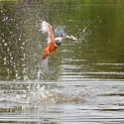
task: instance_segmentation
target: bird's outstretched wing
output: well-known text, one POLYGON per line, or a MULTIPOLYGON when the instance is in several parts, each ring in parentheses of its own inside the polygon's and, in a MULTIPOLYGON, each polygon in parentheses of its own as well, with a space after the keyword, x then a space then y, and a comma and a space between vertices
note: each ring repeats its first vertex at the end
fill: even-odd
POLYGON ((47 38, 48 45, 50 42, 54 42, 54 37, 52 27, 50 24, 43 20, 41 20, 40 23, 40 31, 43 33, 48 34, 48 40, 47 38))

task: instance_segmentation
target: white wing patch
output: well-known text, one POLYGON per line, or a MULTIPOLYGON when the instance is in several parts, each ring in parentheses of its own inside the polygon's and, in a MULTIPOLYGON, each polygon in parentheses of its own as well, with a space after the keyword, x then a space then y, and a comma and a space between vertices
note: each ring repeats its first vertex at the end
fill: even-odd
POLYGON ((50 38, 52 34, 53 36, 52 27, 49 23, 48 23, 45 21, 41 20, 40 23, 40 31, 45 34, 48 34, 48 37, 47 42, 50 43, 51 42, 50 38))
POLYGON ((49 33, 48 23, 45 21, 41 21, 40 24, 40 31, 43 33, 49 33))

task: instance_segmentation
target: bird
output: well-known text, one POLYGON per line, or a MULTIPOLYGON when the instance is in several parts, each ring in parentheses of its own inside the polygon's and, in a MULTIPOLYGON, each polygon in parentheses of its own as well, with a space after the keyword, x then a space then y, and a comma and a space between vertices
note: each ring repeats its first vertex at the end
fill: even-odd
POLYGON ((63 39, 76 40, 78 39, 72 35, 70 36, 66 34, 62 28, 63 27, 58 26, 60 27, 55 28, 55 30, 53 30, 52 26, 47 22, 44 20, 40 20, 40 30, 43 34, 47 34, 48 35, 47 40, 47 45, 44 49, 42 53, 42 60, 46 59, 47 57, 53 54, 56 49, 60 46, 63 39))

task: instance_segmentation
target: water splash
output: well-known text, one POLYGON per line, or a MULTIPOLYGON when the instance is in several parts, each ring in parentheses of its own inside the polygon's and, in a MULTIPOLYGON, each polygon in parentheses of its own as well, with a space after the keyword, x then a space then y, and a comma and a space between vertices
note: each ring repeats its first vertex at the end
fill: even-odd
POLYGON ((39 64, 39 68, 48 68, 48 65, 49 57, 43 60, 41 59, 38 64, 39 64))
POLYGON ((81 87, 76 88, 75 86, 67 87, 66 86, 54 83, 50 83, 50 84, 46 82, 47 83, 32 82, 28 83, 24 82, 25 83, 18 83, 20 84, 14 83, 16 84, 11 83, 11 86, 10 83, 6 84, 7 85, 1 84, 1 88, 5 89, 4 90, 0 90, 1 95, 0 98, 0 102, 12 103, 16 103, 23 104, 21 103, 42 104, 50 104, 67 103, 83 103, 86 101, 87 97, 89 97, 91 92, 88 92, 92 90, 91 89, 79 88, 81 87), (8 88, 8 84, 9 86, 10 84, 10 88, 8 88))
POLYGON ((84 25, 83 29, 80 29, 79 27, 79 34, 80 38, 79 36, 79 41, 85 41, 86 42, 89 35, 91 35, 92 31, 91 33, 91 30, 87 29, 95 22, 88 21, 87 24, 84 25))

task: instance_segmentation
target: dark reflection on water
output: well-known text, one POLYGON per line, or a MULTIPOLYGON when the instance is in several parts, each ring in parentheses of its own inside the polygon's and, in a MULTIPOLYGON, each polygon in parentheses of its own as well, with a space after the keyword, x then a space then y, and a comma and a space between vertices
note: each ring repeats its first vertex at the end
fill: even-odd
POLYGON ((31 0, 32 1, 20 2, 0 2, 0 77, 0 95, 0 123, 41 123, 60 124, 58 123, 67 124, 83 124, 81 123, 88 124, 122 124, 124 121, 124 97, 123 85, 124 81, 124 44, 123 40, 124 28, 124 9, 122 0, 108 0, 84 1, 80 0, 52 1, 41 0, 43 1, 31 0), (63 27, 67 33, 78 37, 78 41, 69 41, 65 40, 52 56, 49 58, 47 67, 39 67, 38 64, 41 58, 41 54, 46 44, 46 38, 39 30, 39 19, 44 19, 50 23, 54 28, 59 25, 63 27))

